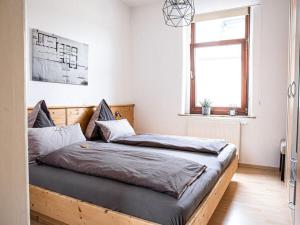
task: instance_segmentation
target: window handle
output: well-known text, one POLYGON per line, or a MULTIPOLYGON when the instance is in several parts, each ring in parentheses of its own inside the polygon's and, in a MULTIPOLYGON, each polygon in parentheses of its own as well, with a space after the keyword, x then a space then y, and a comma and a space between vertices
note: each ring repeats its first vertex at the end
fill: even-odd
POLYGON ((191 80, 194 80, 194 76, 193 71, 190 71, 190 76, 191 80))

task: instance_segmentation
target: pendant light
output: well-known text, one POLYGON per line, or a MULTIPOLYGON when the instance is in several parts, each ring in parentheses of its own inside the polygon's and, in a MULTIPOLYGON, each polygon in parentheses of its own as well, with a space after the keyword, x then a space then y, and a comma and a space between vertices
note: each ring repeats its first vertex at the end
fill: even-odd
POLYGON ((165 24, 169 26, 177 27, 181 27, 190 25, 193 20, 195 13, 195 11, 194 0, 165 0, 162 11, 164 16, 165 24))

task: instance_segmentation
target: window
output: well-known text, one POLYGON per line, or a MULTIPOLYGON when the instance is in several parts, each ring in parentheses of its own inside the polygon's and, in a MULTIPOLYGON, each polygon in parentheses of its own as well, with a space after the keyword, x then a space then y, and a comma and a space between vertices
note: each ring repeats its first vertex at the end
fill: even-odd
POLYGON ((191 24, 191 43, 190 47, 191 67, 191 80, 190 109, 191 113, 201 113, 201 107, 200 102, 208 98, 212 103, 212 114, 219 114, 221 115, 228 114, 230 108, 236 108, 238 115, 246 115, 248 112, 248 46, 249 30, 249 15, 247 14, 206 20, 202 20, 191 24))

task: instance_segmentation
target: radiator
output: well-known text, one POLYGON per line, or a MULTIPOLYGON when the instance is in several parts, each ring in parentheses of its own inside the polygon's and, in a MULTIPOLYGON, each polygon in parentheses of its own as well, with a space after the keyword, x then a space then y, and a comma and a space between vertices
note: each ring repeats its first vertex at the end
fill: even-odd
POLYGON ((230 143, 234 144, 237 149, 238 154, 240 149, 241 135, 241 124, 239 120, 237 119, 215 118, 209 117, 211 118, 199 117, 189 117, 187 123, 187 135, 190 136, 205 138, 222 139, 224 139, 230 143))

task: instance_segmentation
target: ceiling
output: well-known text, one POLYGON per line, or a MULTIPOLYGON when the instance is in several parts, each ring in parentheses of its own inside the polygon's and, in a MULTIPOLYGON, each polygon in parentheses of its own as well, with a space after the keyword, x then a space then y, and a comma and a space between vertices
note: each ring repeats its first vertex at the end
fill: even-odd
POLYGON ((123 1, 127 4, 132 7, 143 5, 152 3, 161 1, 162 2, 164 1, 162 0, 121 0, 123 1))

